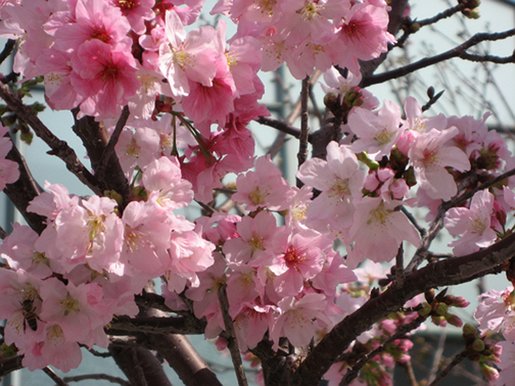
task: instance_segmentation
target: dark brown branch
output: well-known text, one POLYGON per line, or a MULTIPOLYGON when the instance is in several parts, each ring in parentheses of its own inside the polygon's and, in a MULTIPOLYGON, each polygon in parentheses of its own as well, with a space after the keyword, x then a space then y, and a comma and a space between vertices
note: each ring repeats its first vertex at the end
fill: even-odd
POLYGON ((170 365, 176 372, 186 386, 222 386, 215 374, 211 371, 207 365, 197 353, 191 344, 184 336, 176 334, 170 334, 166 335, 149 335, 141 338, 143 343, 147 345, 152 349, 157 351, 170 365))
POLYGON ((384 292, 376 297, 370 299, 359 309, 345 318, 325 336, 300 365, 294 375, 294 384, 300 386, 307 386, 316 385, 323 375, 337 358, 340 353, 346 349, 357 336, 385 317, 388 313, 396 311, 409 299, 431 288, 446 286, 464 283, 485 275, 503 271, 502 265, 511 259, 515 254, 515 232, 486 249, 464 256, 451 258, 430 264, 421 269, 407 275, 403 287, 391 286, 384 292))
POLYGON ((434 24, 446 18, 450 17, 466 8, 467 4, 465 3, 461 3, 457 5, 447 9, 429 18, 418 20, 409 21, 402 36, 398 40, 395 46, 402 47, 405 42, 410 35, 414 33, 419 31, 421 27, 424 27, 429 25, 434 24))
POLYGON ((227 336, 228 346, 239 386, 247 386, 248 384, 244 370, 240 352, 236 336, 232 319, 229 313, 229 304, 226 291, 226 286, 222 285, 218 292, 218 297, 224 322, 225 330, 229 336, 227 336))
POLYGON ((475 62, 488 62, 500 64, 515 63, 515 57, 513 54, 509 56, 501 57, 487 54, 483 55, 467 53, 462 53, 459 57, 462 59, 475 62))
POLYGON ((28 106, 25 106, 21 100, 17 96, 13 95, 7 85, 0 85, 0 96, 6 103, 9 109, 15 113, 19 119, 32 128, 37 136, 43 140, 51 149, 47 154, 55 155, 65 162, 67 169, 71 171, 78 179, 96 193, 99 193, 97 180, 85 167, 79 160, 74 150, 64 141, 55 136, 28 106))
POLYGON ((98 179, 102 179, 104 175, 107 168, 111 162, 111 158, 116 157, 115 150, 115 146, 117 143, 121 133, 127 122, 130 113, 128 106, 124 106, 121 114, 117 122, 114 130, 100 158, 98 167, 95 173, 98 179))
POLYGON ((22 356, 16 356, 9 358, 0 360, 0 378, 14 371, 22 368, 22 356))
POLYGON ((148 349, 132 344, 124 344, 109 344, 109 351, 116 363, 128 378, 130 384, 136 386, 172 386, 165 373, 161 364, 158 360, 148 349))
POLYGON ((341 382, 339 386, 345 386, 350 384, 357 376, 364 365, 376 355, 382 352, 386 349, 386 345, 392 342, 397 339, 405 337, 408 333, 414 330, 420 326, 427 318, 419 316, 414 320, 406 325, 400 326, 398 330, 391 336, 380 346, 370 352, 363 355, 350 370, 348 370, 341 382))
MULTIPOLYGON (((299 139, 299 148, 297 156, 298 164, 298 169, 305 162, 307 158, 308 142, 308 136, 309 132, 308 123, 309 119, 308 112, 309 88, 309 76, 302 80, 301 98, 301 113, 300 117, 301 121, 301 127, 299 139)), ((299 180, 297 180, 297 187, 302 187, 302 182, 299 180)))
POLYGON ((257 122, 262 124, 276 129, 281 132, 291 135, 296 138, 300 138, 300 130, 297 128, 288 125, 283 121, 265 117, 261 116, 256 119, 257 122))
POLYGON ((14 49, 16 42, 15 40, 11 39, 9 39, 6 43, 3 49, 0 53, 0 64, 2 63, 10 56, 14 49))
POLYGON ((79 382, 87 380, 102 380, 122 385, 123 386, 132 386, 129 382, 121 378, 113 376, 106 374, 84 374, 80 375, 64 377, 63 380, 68 383, 73 382, 79 382))
POLYGON ((119 316, 112 321, 107 329, 107 334, 120 336, 129 335, 137 335, 138 333, 159 334, 168 333, 191 334, 203 334, 205 326, 206 324, 193 317, 180 316, 176 317, 155 317, 139 316, 134 318, 130 318, 126 316, 119 316))
MULTIPOLYGON (((123 210, 129 199, 129 184, 121 167, 118 159, 112 151, 106 151, 109 142, 106 132, 92 117, 87 116, 77 119, 78 110, 73 111, 75 121, 73 130, 81 139, 86 150, 91 163, 92 168, 98 181, 100 190, 103 193, 107 191, 114 191, 121 195, 122 199, 120 210, 123 210), (107 157, 108 153, 112 155, 107 157)), ((121 116, 117 124, 117 128, 125 125, 127 113, 122 112, 121 116)), ((115 145, 117 140, 115 136, 111 146, 115 145)))
POLYGON ((429 386, 435 386, 444 378, 451 372, 451 370, 465 359, 467 358, 468 352, 467 350, 463 350, 463 351, 457 354, 452 360, 443 370, 439 372, 435 378, 430 384, 429 386))
POLYGON ((34 179, 23 157, 17 148, 14 143, 6 158, 17 163, 19 168, 20 176, 16 182, 7 185, 4 191, 14 205, 22 215, 29 226, 38 233, 41 233, 45 227, 45 218, 34 213, 27 212, 26 209, 30 202, 41 193, 41 189, 34 179))
POLYGON ((42 371, 52 379, 57 386, 68 386, 66 382, 57 375, 51 368, 47 366, 42 369, 42 371))
POLYGON ((422 59, 418 61, 399 68, 363 78, 360 86, 364 87, 384 82, 401 77, 426 67, 454 58, 468 55, 466 50, 484 41, 492 41, 501 40, 515 35, 515 28, 501 32, 493 33, 477 33, 463 43, 451 49, 440 54, 422 59))

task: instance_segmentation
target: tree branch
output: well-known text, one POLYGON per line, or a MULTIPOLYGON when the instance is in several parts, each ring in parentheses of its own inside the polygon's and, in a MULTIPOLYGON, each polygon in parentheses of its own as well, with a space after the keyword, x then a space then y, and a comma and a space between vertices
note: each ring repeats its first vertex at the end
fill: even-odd
MULTIPOLYGON (((501 32, 493 33, 477 33, 463 43, 449 50, 434 56, 422 59, 418 61, 399 68, 363 78, 360 86, 363 87, 385 82, 390 80, 404 76, 418 70, 452 58, 465 56, 465 59, 470 54, 466 52, 467 49, 476 45, 484 41, 492 41, 501 40, 515 35, 515 28, 501 32)), ((511 61, 515 61, 514 56, 511 61)))
POLYGON ((174 369, 186 386, 222 386, 215 374, 211 371, 207 365, 197 353, 189 341, 183 335, 175 334, 169 334, 167 335, 149 335, 141 337, 141 341, 152 349, 156 350, 170 365, 174 369))
POLYGON ((41 233, 45 227, 45 218, 35 213, 27 212, 26 208, 32 200, 40 194, 42 190, 34 179, 23 157, 12 140, 13 144, 11 149, 7 155, 6 158, 17 163, 19 168, 20 176, 17 181, 11 184, 7 184, 4 191, 11 201, 22 215, 29 226, 38 233, 41 233))
POLYGON ((38 137, 42 139, 51 149, 47 154, 55 155, 65 162, 67 169, 71 171, 78 179, 96 193, 100 193, 98 187, 98 182, 95 177, 91 174, 79 160, 74 150, 64 141, 55 136, 44 124, 30 108, 24 105, 22 101, 16 96, 11 93, 8 86, 4 85, 0 85, 0 96, 6 103, 9 109, 15 113, 19 119, 32 128, 38 137))
POLYGON ((515 232, 486 249, 465 256, 455 257, 429 264, 423 268, 407 275, 403 286, 391 286, 384 292, 376 297, 370 299, 359 309, 345 318, 324 337, 300 365, 294 375, 294 385, 309 386, 317 384, 319 380, 337 358, 340 353, 345 350, 356 337, 386 316, 390 312, 396 311, 409 299, 431 288, 459 284, 470 281, 478 277, 493 273, 498 273, 502 271, 502 264, 510 260, 515 254, 515 232))
MULTIPOLYGON (((124 106, 121 114, 117 122, 114 130, 100 158, 95 174, 98 179, 102 180, 108 166, 111 162, 112 157, 116 157, 115 150, 115 146, 117 143, 121 133, 127 122, 130 113, 128 106, 124 106)), ((117 159, 116 162, 120 162, 117 159)))
POLYGON ((468 354, 467 350, 463 350, 463 351, 457 354, 452 360, 443 370, 439 372, 435 378, 430 384, 429 386, 435 386, 444 378, 449 374, 451 370, 465 359, 467 358, 467 354, 468 354))
POLYGON ((51 368, 47 366, 42 369, 43 372, 47 375, 54 381, 55 385, 60 386, 68 386, 65 381, 58 376, 51 368))
MULTIPOLYGON (((297 155, 298 165, 298 169, 306 161, 307 157, 309 128, 308 125, 309 118, 308 113, 309 85, 309 77, 302 80, 301 99, 301 127, 299 139, 299 149, 297 155)), ((297 178, 297 187, 302 187, 302 182, 297 178)))
POLYGON ((222 285, 219 289, 218 293, 218 297, 221 309, 225 327, 225 331, 228 333, 227 341, 237 380, 239 386, 247 386, 248 384, 244 370, 240 352, 236 336, 232 319, 229 313, 229 305, 226 290, 226 286, 222 285))
POLYGON ((137 335, 138 333, 159 334, 167 333, 190 334, 202 334, 206 324, 193 317, 179 316, 164 317, 152 316, 139 316, 134 318, 130 318, 126 316, 117 316, 110 324, 106 331, 108 334, 121 336, 128 335, 137 335))
POLYGON ((284 121, 260 116, 255 121, 259 123, 276 129, 281 132, 291 135, 299 140, 300 137, 300 129, 287 125, 284 121))
POLYGON ((111 383, 116 383, 122 386, 132 386, 129 382, 121 378, 113 376, 106 374, 85 374, 65 377, 62 379, 66 382, 78 382, 86 380, 102 380, 107 381, 111 383))
POLYGON ((165 373, 161 364, 153 354, 148 349, 132 344, 122 344, 118 343, 109 345, 109 351, 116 363, 128 378, 130 384, 136 386, 172 386, 165 373))

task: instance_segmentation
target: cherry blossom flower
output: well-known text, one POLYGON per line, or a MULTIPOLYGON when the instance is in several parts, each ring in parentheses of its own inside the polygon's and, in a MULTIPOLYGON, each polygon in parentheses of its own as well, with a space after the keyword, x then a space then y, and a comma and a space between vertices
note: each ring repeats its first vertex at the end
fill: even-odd
POLYGON ((190 91, 189 80, 197 82, 206 87, 212 87, 214 78, 216 74, 216 63, 222 53, 217 51, 213 44, 215 37, 215 30, 211 27, 202 27, 187 34, 185 31, 181 21, 175 12, 167 11, 165 28, 166 36, 166 40, 161 43, 159 50, 159 66, 163 75, 168 79, 173 95, 179 97, 188 95, 190 91))
POLYGON ((396 254, 401 243, 405 240, 417 247, 420 242, 420 235, 414 226, 403 213, 397 209, 401 202, 393 200, 391 201, 385 201, 381 198, 365 197, 362 200, 355 202, 356 210, 354 214, 354 221, 349 232, 349 240, 352 240, 351 249, 349 252, 349 265, 354 265, 360 263, 365 257, 376 262, 386 262, 392 259, 396 254))
POLYGON ((413 164, 417 181, 420 185, 421 189, 425 190, 430 198, 448 200, 457 194, 457 185, 452 176, 446 169, 446 167, 451 167, 458 171, 462 172, 470 169, 470 163, 465 153, 457 147, 450 144, 449 142, 458 132, 456 126, 442 131, 433 129, 416 137, 415 141, 409 152, 409 158, 413 164))
POLYGON ((453 247, 453 252, 457 255, 465 255, 489 246, 493 244, 497 237, 496 233, 491 227, 491 219, 493 211, 494 197, 488 190, 477 191, 472 198, 469 208, 464 207, 452 208, 446 213, 445 222, 445 227, 449 230, 450 234, 458 239, 448 244, 453 247))

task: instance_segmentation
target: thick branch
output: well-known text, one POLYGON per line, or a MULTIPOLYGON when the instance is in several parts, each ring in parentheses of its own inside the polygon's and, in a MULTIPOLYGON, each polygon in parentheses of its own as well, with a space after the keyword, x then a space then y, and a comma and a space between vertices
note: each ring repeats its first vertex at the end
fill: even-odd
POLYGON ((109 350, 116 363, 128 378, 130 384, 136 386, 172 386, 165 373, 161 364, 153 354, 148 349, 130 344, 125 345, 115 344, 110 344, 109 350))
POLYGON ((378 296, 370 299, 359 309, 347 317, 337 325, 323 338, 302 363, 295 373, 294 385, 307 386, 316 385, 323 375, 337 358, 340 353, 345 350, 356 337, 386 316, 390 312, 398 310, 406 301, 430 288, 452 285, 463 283, 485 275, 502 271, 502 265, 515 255, 515 233, 486 249, 466 256, 456 257, 430 264, 425 267, 406 276, 403 286, 391 286, 384 292, 378 296))
POLYGON ((113 190, 122 196, 121 210, 128 203, 129 195, 129 184, 120 165, 118 158, 114 152, 114 148, 118 137, 126 122, 129 114, 128 108, 124 108, 115 128, 114 138, 108 140, 107 135, 97 122, 92 117, 86 116, 79 119, 77 117, 78 110, 73 111, 75 122, 73 129, 76 134, 80 137, 86 149, 93 170, 100 186, 102 192, 113 190))
POLYGON ((16 182, 7 185, 4 191, 12 202, 23 216, 29 226, 38 233, 41 233, 45 227, 45 218, 34 213, 27 212, 26 208, 33 199, 40 194, 41 189, 35 181, 23 157, 18 150, 14 143, 6 158, 17 163, 19 168, 20 176, 16 182))
POLYGON ((58 138, 52 133, 29 107, 25 106, 21 100, 17 96, 13 95, 7 85, 0 85, 0 96, 6 103, 9 109, 15 113, 18 118, 33 129, 37 136, 43 140, 50 148, 49 154, 55 155, 65 162, 67 168, 83 183, 96 193, 99 193, 96 179, 85 167, 79 160, 74 150, 68 146, 66 142, 58 138))
MULTIPOLYGON (((121 133, 127 122, 129 115, 129 110, 128 106, 124 106, 121 114, 117 122, 114 130, 100 158, 98 167, 96 170, 96 174, 99 179, 102 179, 109 165, 112 164, 112 158, 117 157, 115 153, 115 147, 117 143, 121 133)), ((115 162, 119 162, 117 159, 115 162)), ((120 166, 117 167, 120 168, 120 166)))
MULTIPOLYGON (((381 83, 404 76, 418 70, 455 57, 463 57, 466 59, 470 54, 466 52, 467 49, 476 45, 484 41, 492 41, 501 40, 515 35, 515 28, 501 32, 493 33, 477 33, 460 45, 442 53, 431 57, 424 58, 418 61, 399 68, 363 78, 360 86, 364 87, 375 84, 381 83)), ((515 61, 515 58, 512 57, 512 61, 515 61)))
POLYGON ((149 335, 142 338, 149 347, 157 351, 170 365, 176 372, 186 386, 222 386, 215 374, 211 371, 207 365, 197 353, 191 344, 184 336, 176 334, 169 334, 167 335, 149 335))
POLYGON ((192 334, 201 334, 204 332, 205 324, 200 321, 192 317, 189 318, 184 316, 172 317, 153 317, 139 316, 135 318, 131 318, 124 316, 119 316, 110 323, 107 333, 111 335, 117 335, 121 336, 128 335, 135 335, 139 333, 158 334, 169 333, 192 334))
POLYGON ((237 380, 239 386, 247 386, 248 384, 244 370, 240 352, 232 319, 229 313, 229 304, 226 291, 226 286, 222 285, 219 290, 218 293, 219 302, 221 306, 225 329, 228 334, 227 341, 237 380))

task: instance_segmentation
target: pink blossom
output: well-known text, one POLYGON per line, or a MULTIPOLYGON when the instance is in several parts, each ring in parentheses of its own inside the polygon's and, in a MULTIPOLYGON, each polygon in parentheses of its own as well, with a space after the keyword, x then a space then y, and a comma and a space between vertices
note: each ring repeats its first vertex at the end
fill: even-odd
POLYGON ((418 136, 409 152, 409 157, 414 167, 417 180, 421 187, 431 198, 436 199, 440 198, 444 200, 448 200, 457 194, 457 187, 453 177, 446 169, 446 167, 451 167, 458 171, 462 172, 470 169, 470 163, 465 153, 457 147, 450 144, 449 142, 458 132, 457 128, 453 127, 443 131, 433 129, 418 136))
POLYGON ((353 200, 360 197, 364 179, 364 171, 360 169, 357 158, 348 146, 340 145, 333 141, 328 144, 326 160, 313 158, 305 162, 299 170, 298 175, 300 180, 322 192, 311 204, 307 213, 307 225, 316 226, 322 233, 328 228, 342 236, 350 226, 352 222, 352 214, 354 210, 352 203, 353 200))
POLYGON ((491 332, 498 333, 502 333, 505 339, 510 340, 515 340, 515 302, 513 288, 510 287, 503 291, 491 290, 480 295, 478 306, 474 314, 474 318, 479 322, 479 329, 484 334, 491 332))
POLYGON ((497 344, 501 346, 500 364, 499 362, 500 373, 499 378, 493 383, 497 386, 509 386, 512 382, 515 377, 515 341, 512 339, 508 341, 502 341, 497 344))
POLYGON ((143 172, 142 182, 146 189, 150 192, 149 196, 149 200, 155 201, 160 206, 167 209, 174 209, 186 206, 190 203, 193 197, 193 193, 191 190, 191 183, 181 178, 181 169, 178 160, 174 157, 161 157, 154 160, 147 165, 143 172))
POLYGON ((446 213, 445 222, 445 226, 449 231, 451 235, 459 238, 449 244, 456 255, 464 255, 475 252, 481 248, 487 247, 493 244, 497 238, 496 232, 491 227, 491 219, 493 211, 494 197, 488 190, 477 191, 472 198, 469 208, 464 207, 452 208, 446 213))
POLYGON ((40 317, 49 324, 55 324, 59 325, 65 340, 73 342, 81 342, 88 345, 101 344, 104 339, 97 341, 94 330, 109 322, 112 318, 112 314, 102 301, 102 290, 99 285, 93 283, 76 286, 71 283, 65 285, 53 277, 44 281, 40 291, 42 300, 42 307, 40 317))
POLYGON ((240 346, 240 350, 244 352, 248 349, 254 348, 263 338, 268 328, 271 324, 271 316, 274 311, 275 307, 269 305, 265 306, 254 305, 252 306, 249 305, 244 309, 235 317, 234 322, 236 337, 240 346))
MULTIPOLYGON (((189 94, 183 98, 182 105, 185 113, 198 124, 205 124, 218 123, 224 126, 228 114, 234 111, 234 106, 233 101, 236 94, 236 90, 232 76, 225 60, 220 59, 211 65, 216 68, 216 72, 211 81, 210 87, 198 82, 189 80, 189 94)), ((205 135, 209 134, 208 129, 201 132, 205 135)))
POLYGON ((215 30, 211 27, 202 27, 187 34, 185 31, 181 21, 176 13, 171 11, 167 11, 165 28, 166 34, 166 40, 160 45, 159 52, 160 57, 159 62, 159 66, 162 73, 169 81, 173 95, 179 97, 188 95, 190 91, 189 80, 199 83, 207 87, 212 87, 214 78, 216 74, 216 62, 222 53, 217 51, 213 44, 215 37, 215 30))
POLYGON ((127 104, 129 100, 136 92, 139 85, 136 75, 136 62, 131 54, 121 50, 115 51, 107 44, 95 39, 84 43, 79 48, 76 55, 72 57, 72 64, 74 71, 71 78, 71 83, 83 99, 80 106, 82 113, 90 116, 114 117, 120 112, 123 105, 127 104))
POLYGON ((166 277, 169 289, 179 293, 183 291, 186 284, 196 287, 200 286, 200 281, 197 275, 198 272, 204 271, 214 263, 214 259, 212 253, 215 248, 213 244, 201 238, 198 233, 191 231, 190 232, 172 233, 170 244, 168 251, 170 259, 167 266, 166 277))
POLYGON ((152 7, 154 6, 155 0, 111 0, 114 5, 118 7, 129 22, 133 31, 138 34, 144 33, 146 29, 145 24, 145 20, 151 20, 155 16, 152 7))
POLYGON ((328 326, 330 323, 325 315, 325 311, 327 299, 324 295, 315 293, 309 293, 299 300, 290 296, 286 297, 279 301, 278 306, 281 311, 281 313, 275 320, 270 331, 270 337, 274 343, 274 349, 278 348, 280 337, 286 337, 296 347, 306 347, 314 337, 317 331, 328 326))
POLYGON ((119 51, 130 50, 131 42, 127 35, 130 29, 127 19, 122 16, 120 9, 112 5, 110 1, 98 0, 78 0, 72 12, 72 22, 63 25, 55 31, 56 48, 61 51, 68 52, 72 51, 77 53, 81 45, 88 41, 94 40, 108 45, 112 48, 116 48, 119 51))
POLYGON ((420 235, 414 226, 403 213, 396 209, 402 203, 398 201, 385 201, 380 198, 364 197, 362 200, 355 203, 356 209, 354 216, 354 221, 349 232, 349 241, 352 241, 351 248, 349 252, 350 265, 359 264, 365 257, 377 262, 388 261, 395 257, 401 243, 405 240, 418 247, 420 241, 420 235))
POLYGON ((276 277, 273 280, 274 289, 280 296, 294 296, 302 290, 305 280, 313 279, 316 275, 320 273, 324 265, 324 255, 321 249, 324 244, 324 240, 323 236, 313 231, 303 231, 305 232, 294 233, 290 236, 281 254, 274 257, 267 267, 276 277))
POLYGON ((252 263, 254 260, 259 261, 264 258, 269 257, 275 252, 275 245, 274 240, 277 234, 278 230, 275 217, 269 212, 264 211, 257 214, 254 218, 246 216, 236 225, 236 230, 239 236, 226 241, 223 247, 223 251, 229 262, 238 263, 252 263))
POLYGON ((400 124, 401 120, 400 109, 397 104, 390 101, 385 101, 384 105, 376 114, 366 109, 359 107, 354 108, 349 115, 348 121, 348 125, 351 131, 359 137, 350 147, 356 153, 363 151, 374 155, 376 160, 380 160, 384 155, 388 155, 395 142, 401 133, 400 124))
POLYGON ((272 210, 279 210, 286 209, 290 198, 293 197, 293 192, 289 187, 285 180, 283 179, 279 170, 272 162, 269 157, 261 157, 256 160, 255 171, 250 171, 243 175, 239 175, 236 182, 237 187, 237 191, 232 197, 234 201, 245 204, 246 208, 250 211, 265 207, 272 210))
POLYGON ((369 60, 380 55, 387 50, 387 44, 395 42, 394 36, 387 32, 388 18, 388 14, 385 6, 379 6, 363 3, 355 3, 339 27, 339 31, 338 40, 340 44, 333 44, 334 50, 332 50, 333 62, 346 67, 354 74, 359 73, 359 65, 358 60, 369 60))

